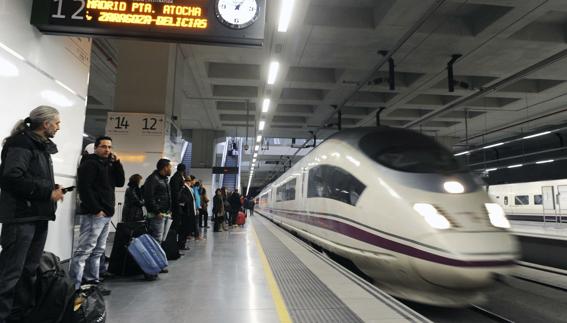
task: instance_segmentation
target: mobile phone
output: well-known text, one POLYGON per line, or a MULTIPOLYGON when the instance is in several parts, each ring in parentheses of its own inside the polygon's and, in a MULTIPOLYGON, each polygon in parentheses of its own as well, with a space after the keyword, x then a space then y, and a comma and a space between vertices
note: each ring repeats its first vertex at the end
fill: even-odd
POLYGON ((76 187, 75 186, 72 186, 64 188, 63 187, 62 191, 64 194, 68 192, 72 192, 76 187))

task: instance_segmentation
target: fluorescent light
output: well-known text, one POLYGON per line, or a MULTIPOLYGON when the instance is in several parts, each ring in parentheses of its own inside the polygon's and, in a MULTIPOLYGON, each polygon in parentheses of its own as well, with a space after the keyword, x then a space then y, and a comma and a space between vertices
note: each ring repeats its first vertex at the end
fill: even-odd
POLYGON ((460 156, 470 154, 470 151, 466 151, 464 152, 459 153, 453 155, 455 156, 460 156))
POLYGON ((486 169, 486 172, 496 171, 498 168, 489 168, 491 169, 486 169))
POLYGON ((256 163, 256 159, 253 159, 252 162, 254 165, 256 163))
POLYGON ((279 19, 278 32, 287 32, 291 18, 295 1, 293 0, 281 0, 281 3, 279 19))
POLYGON ((59 80, 55 80, 56 83, 68 91, 75 95, 77 95, 77 93, 69 87, 60 81, 59 80))
POLYGON ((262 131, 264 129, 265 125, 265 120, 264 122, 263 120, 259 122, 259 130, 262 131))
POLYGON ((528 139, 541 136, 546 135, 551 133, 551 131, 548 131, 540 133, 532 135, 530 135, 522 138, 524 139, 528 139))
POLYGON ((279 62, 275 61, 274 61, 270 63, 269 70, 268 79, 267 83, 270 85, 276 84, 275 83, 278 73, 279 69, 279 62))
POLYGON ((19 71, 17 67, 12 63, 6 59, 4 57, 0 56, 0 76, 7 77, 16 77, 19 75, 19 71))
POLYGON ((503 145, 504 143, 502 142, 500 143, 499 143, 491 145, 484 147, 483 148, 483 149, 487 149, 492 148, 503 145))
POLYGON ((265 98, 263 102, 262 108, 262 112, 264 113, 267 113, 269 110, 271 100, 269 98, 265 98))
POLYGON ((465 190, 463 185, 460 183, 456 181, 446 181, 443 186, 446 192, 453 194, 459 194, 464 193, 465 190))
POLYGON ((259 145, 256 145, 255 148, 256 153, 259 149, 259 145))
POLYGON ((544 161, 539 161, 535 163, 537 164, 542 164, 551 163, 555 161, 553 160, 542 160, 544 161))
POLYGON ((4 49, 6 51, 15 57, 23 61, 25 61, 25 58, 21 55, 7 46, 2 43, 0 43, 0 48, 4 49))
POLYGON ((259 153, 254 153, 253 158, 257 158, 258 154, 259 153))
POLYGON ((50 90, 45 90, 41 92, 41 96, 46 100, 55 105, 56 105, 63 107, 69 107, 73 105, 73 102, 63 95, 57 92, 50 90))
POLYGON ((257 143, 260 143, 262 139, 262 137, 263 136, 259 135, 257 137, 257 143))
POLYGON ((518 165, 513 165, 507 167, 509 168, 518 168, 523 166, 523 164, 516 164, 518 165))

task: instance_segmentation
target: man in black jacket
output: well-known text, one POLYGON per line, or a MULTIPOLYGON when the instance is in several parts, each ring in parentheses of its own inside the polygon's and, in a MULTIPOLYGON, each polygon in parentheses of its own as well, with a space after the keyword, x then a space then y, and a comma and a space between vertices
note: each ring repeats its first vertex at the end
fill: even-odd
POLYGON ((144 198, 146 202, 146 208, 148 212, 148 220, 150 235, 159 242, 161 242, 164 228, 164 217, 171 217, 171 197, 170 188, 168 182, 168 177, 171 175, 172 167, 168 159, 160 159, 156 166, 157 169, 150 175, 149 175, 144 184, 144 198))
POLYGON ((47 237, 48 221, 55 221, 56 202, 62 200, 64 192, 54 181, 51 154, 57 153, 57 147, 51 140, 59 129, 59 112, 53 107, 41 106, 31 111, 29 117, 19 122, 4 143, 1 155, 0 176, 0 224, 2 222, 0 264, 0 322, 4 322, 7 318, 12 321, 19 321, 23 313, 32 306, 34 285, 37 270, 47 237))
MULTIPOLYGON (((95 153, 85 157, 78 169, 78 188, 81 201, 81 221, 79 241, 71 263, 69 276, 74 280, 77 290, 83 281, 90 284, 99 284, 99 270, 100 260, 105 251, 109 228, 109 224, 115 211, 115 188, 125 186, 125 176, 123 167, 116 155, 112 154, 112 139, 108 137, 100 137, 95 140, 95 153)), ((108 295, 109 291, 103 289, 104 293, 108 295)))

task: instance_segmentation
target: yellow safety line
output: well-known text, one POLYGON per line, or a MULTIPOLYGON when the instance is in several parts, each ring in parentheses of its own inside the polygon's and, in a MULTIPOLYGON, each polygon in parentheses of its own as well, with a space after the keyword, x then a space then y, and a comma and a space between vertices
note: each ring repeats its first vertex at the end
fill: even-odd
POLYGON ((258 250, 268 284, 276 307, 276 309, 280 322, 285 323, 292 323, 291 318, 284 301, 279 288, 265 254, 263 248, 257 235, 253 225, 251 225, 252 231, 255 238, 258 250))

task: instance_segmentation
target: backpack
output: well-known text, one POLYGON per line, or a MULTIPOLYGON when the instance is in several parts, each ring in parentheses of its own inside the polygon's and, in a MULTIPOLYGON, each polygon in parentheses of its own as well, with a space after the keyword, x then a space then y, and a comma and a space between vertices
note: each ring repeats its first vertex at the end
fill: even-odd
POLYGON ((23 322, 36 323, 52 323, 60 322, 69 306, 75 290, 74 284, 63 269, 60 263, 59 258, 52 253, 48 252, 44 252, 41 259, 37 272, 36 291, 36 305, 25 318, 23 322))
POLYGON ((80 289, 76 291, 68 309, 65 314, 62 323, 106 323, 106 309, 103 295, 96 285, 83 285, 80 289))

